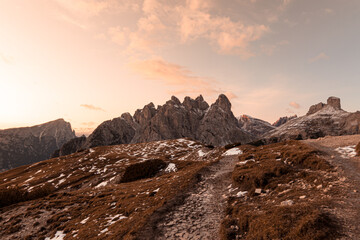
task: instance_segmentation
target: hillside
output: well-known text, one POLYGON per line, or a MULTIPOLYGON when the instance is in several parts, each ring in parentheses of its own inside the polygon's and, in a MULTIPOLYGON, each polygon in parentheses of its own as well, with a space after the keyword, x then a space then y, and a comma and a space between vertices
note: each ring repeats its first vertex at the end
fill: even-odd
POLYGON ((30 127, 8 129, 4 130, 0 130, 0 171, 3 171, 23 165, 41 161, 50 158, 51 154, 69 140, 75 137, 75 134, 71 127, 70 123, 66 122, 62 119, 58 119, 50 122, 30 127))
POLYGON ((2 239, 174 239, 178 238, 191 239, 260 239, 268 236, 285 239, 335 239, 340 236, 344 239, 351 239, 358 234, 359 194, 359 176, 354 172, 360 169, 349 166, 360 159, 355 157, 355 146, 360 140, 359 135, 339 137, 328 137, 310 141, 291 141, 256 147, 248 145, 227 149, 221 147, 209 148, 200 143, 186 139, 171 140, 137 144, 127 144, 92 148, 73 154, 14 169, 0 174, 0 222, 2 239))
POLYGON ((150 143, 99 147, 63 157, 51 159, 31 165, 17 168, 0 174, 0 189, 1 215, 0 222, 2 239, 38 239, 42 237, 52 237, 56 235, 64 235, 66 240, 70 238, 84 239, 112 239, 116 238, 131 239, 147 221, 154 211, 158 209, 184 191, 196 181, 196 177, 199 171, 211 163, 218 160, 223 150, 219 149, 210 149, 196 142, 184 139, 155 142, 150 143), (14 205, 6 206, 17 201, 23 201, 14 205))
POLYGON ((267 143, 276 142, 292 139, 315 139, 320 137, 331 136, 351 135, 360 133, 360 112, 349 113, 341 108, 340 99, 335 97, 329 97, 327 103, 328 104, 321 103, 311 106, 307 114, 307 115, 295 118, 289 121, 275 129, 266 133, 262 136, 267 143))

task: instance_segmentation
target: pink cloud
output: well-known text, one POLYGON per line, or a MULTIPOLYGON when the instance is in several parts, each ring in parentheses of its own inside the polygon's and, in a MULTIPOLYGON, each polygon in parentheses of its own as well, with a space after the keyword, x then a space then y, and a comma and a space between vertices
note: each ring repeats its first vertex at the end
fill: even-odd
POLYGON ((308 62, 311 63, 317 62, 323 60, 329 59, 329 56, 323 52, 319 54, 314 57, 309 59, 308 62))
POLYGON ((142 61, 136 61, 131 63, 130 66, 133 70, 135 72, 141 76, 149 80, 157 81, 172 88, 169 92, 173 94, 180 95, 189 95, 194 96, 200 94, 208 95, 213 96, 224 92, 230 98, 235 98, 237 97, 233 92, 229 91, 222 91, 222 89, 217 86, 217 82, 211 79, 197 76, 191 71, 185 67, 172 63, 167 62, 160 58, 159 58, 142 61))
POLYGON ((298 103, 294 102, 290 102, 289 105, 291 107, 297 109, 301 108, 301 107, 298 103))
POLYGON ((105 111, 105 110, 99 107, 93 106, 95 105, 87 104, 81 104, 80 106, 84 108, 89 110, 100 111, 105 111))

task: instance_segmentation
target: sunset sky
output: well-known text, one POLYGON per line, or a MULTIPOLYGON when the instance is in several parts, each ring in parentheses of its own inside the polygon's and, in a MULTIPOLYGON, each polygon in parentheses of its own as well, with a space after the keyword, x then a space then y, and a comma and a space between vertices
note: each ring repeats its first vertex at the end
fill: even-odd
POLYGON ((223 92, 232 100, 234 115, 246 114, 272 122, 281 116, 306 113, 310 105, 326 100, 328 96, 340 96, 344 110, 360 111, 360 0, 0 0, 0 129, 38 124, 59 118, 69 121, 78 133, 88 132, 103 121, 119 116, 124 112, 132 113, 151 101, 156 105, 164 104, 173 94, 181 99, 187 95, 195 97, 201 93, 210 104, 223 92))

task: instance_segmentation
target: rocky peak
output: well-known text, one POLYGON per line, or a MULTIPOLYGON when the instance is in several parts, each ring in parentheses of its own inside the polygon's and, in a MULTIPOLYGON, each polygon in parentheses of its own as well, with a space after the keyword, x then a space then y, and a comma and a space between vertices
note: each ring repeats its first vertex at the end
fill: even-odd
POLYGON ((181 105, 181 103, 179 99, 177 97, 173 96, 171 97, 171 101, 178 105, 181 105))
POLYGON ((157 110, 156 111, 155 106, 152 102, 148 104, 141 110, 140 109, 136 110, 136 111, 133 118, 134 118, 136 122, 140 124, 144 124, 147 122, 156 114, 157 110))
POLYGON ((335 97, 331 96, 333 97, 329 97, 327 100, 327 105, 332 107, 337 110, 341 110, 341 102, 340 98, 335 97))
POLYGON ((325 104, 321 102, 317 104, 313 105, 310 107, 308 112, 307 115, 310 115, 315 113, 327 107, 331 107, 336 110, 341 110, 341 105, 340 98, 334 97, 329 97, 327 101, 327 104, 325 104))
POLYGON ((214 104, 212 105, 218 106, 222 109, 227 112, 230 111, 231 111, 231 104, 229 100, 224 94, 220 94, 218 98, 214 104))
POLYGON ((205 110, 209 107, 208 103, 203 99, 202 94, 195 99, 195 100, 189 97, 185 97, 183 102, 182 105, 185 106, 186 109, 190 110, 194 109, 205 110))

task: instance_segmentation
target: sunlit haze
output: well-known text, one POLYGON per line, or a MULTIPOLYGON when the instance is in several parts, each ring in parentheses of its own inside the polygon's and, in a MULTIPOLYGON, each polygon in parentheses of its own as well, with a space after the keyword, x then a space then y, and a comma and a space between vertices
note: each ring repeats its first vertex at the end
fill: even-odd
POLYGON ((88 133, 103 121, 120 116, 124 112, 132 113, 151 101, 156 105, 164 104, 173 94, 182 101, 185 96, 197 97, 201 93, 210 105, 222 92, 230 98, 235 116, 246 114, 272 122, 282 116, 305 114, 310 105, 326 100, 330 96, 341 97, 344 110, 355 111, 360 109, 360 0, 352 0, 178 0, 0 0, 0 129, 33 125, 61 118, 71 123, 77 134, 88 133))

